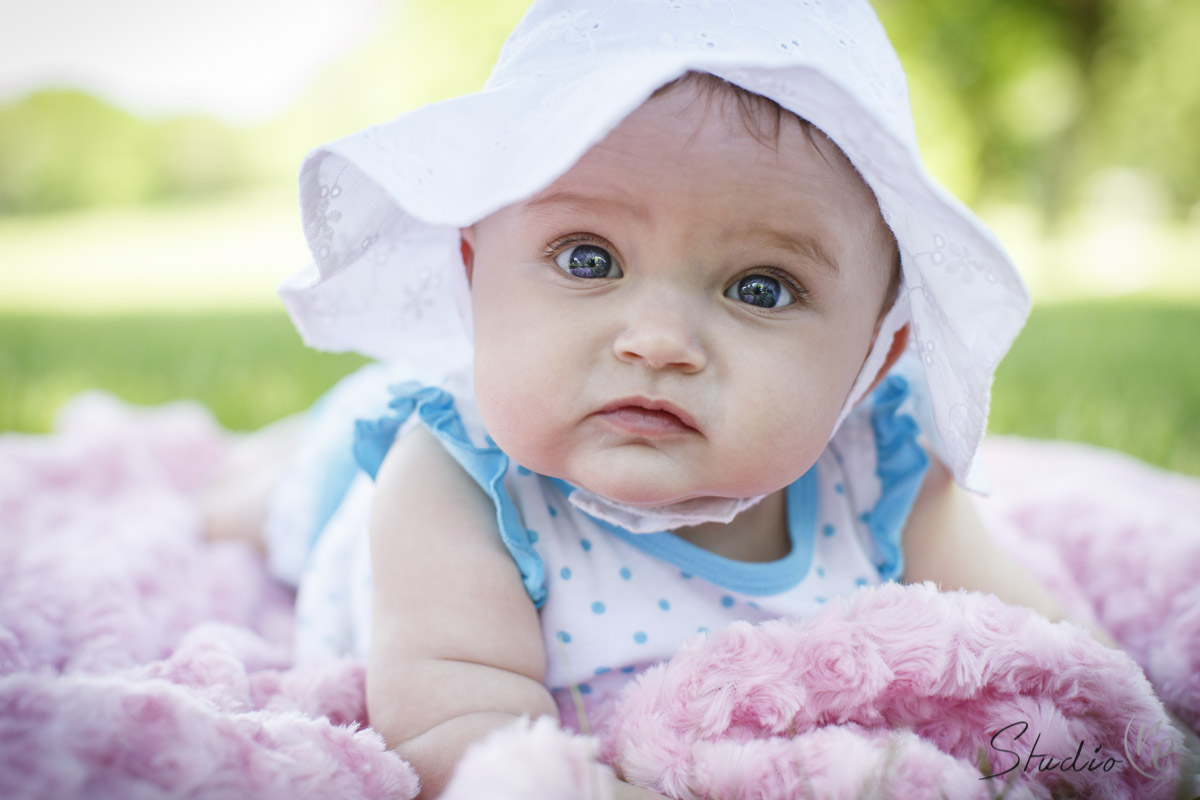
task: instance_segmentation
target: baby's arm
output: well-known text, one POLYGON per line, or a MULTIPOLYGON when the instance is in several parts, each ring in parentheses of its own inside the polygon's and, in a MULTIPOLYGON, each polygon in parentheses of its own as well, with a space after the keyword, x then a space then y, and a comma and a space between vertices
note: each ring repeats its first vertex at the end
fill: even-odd
MULTIPOLYGON (((969 496, 957 486, 948 470, 934 458, 902 535, 905 563, 904 578, 906 582, 934 581, 944 589, 960 588, 991 593, 1008 602, 1029 607, 1056 621, 1067 617, 1063 608, 1038 580, 1006 553, 997 547, 979 517, 969 496)), ((1118 646, 1106 632, 1089 625, 1089 629, 1097 639, 1110 646, 1118 646)))
POLYGON ((419 427, 395 443, 379 471, 371 522, 371 555, 374 580, 372 644, 368 668, 367 699, 371 724, 421 776, 424 797, 438 796, 467 744, 518 716, 558 715, 555 704, 543 683, 545 657, 536 610, 525 593, 517 568, 501 542, 491 501, 425 428, 419 427))
MULTIPOLYGON (((525 592, 519 571, 500 540, 492 502, 426 429, 419 427, 396 442, 379 472, 371 523, 371 553, 374 582, 372 641, 367 680, 367 702, 371 724, 420 775, 423 799, 440 795, 467 745, 522 715, 558 717, 555 701, 544 686, 545 654, 537 611, 525 592)), ((626 786, 618 789, 616 797, 657 797, 626 786)))

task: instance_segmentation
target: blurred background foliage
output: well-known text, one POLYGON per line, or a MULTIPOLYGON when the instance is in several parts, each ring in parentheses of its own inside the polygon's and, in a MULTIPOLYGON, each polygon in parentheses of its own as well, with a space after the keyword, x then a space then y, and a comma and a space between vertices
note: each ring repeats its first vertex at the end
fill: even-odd
MULTIPOLYGON (((877 8, 907 68, 922 148, 933 172, 970 205, 1001 201, 1031 204, 1049 225, 1086 202, 1097 178, 1113 165, 1139 172, 1169 216, 1186 220, 1200 201, 1200 95, 1200 2, 1181 0, 875 0, 877 8)), ((504 36, 523 12, 527 0, 399 0, 390 4, 369 42, 322 72, 288 112, 266 123, 238 128, 199 115, 157 120, 139 118, 83 92, 50 88, 0 106, 0 214, 29 214, 102 206, 140 204, 292 180, 300 156, 312 145, 385 120, 412 107, 476 89, 484 81, 504 36)))
MULTIPOLYGON (((59 404, 76 392, 95 386, 142 404, 195 396, 231 427, 246 429, 300 409, 362 359, 309 352, 299 344, 271 289, 306 258, 294 203, 297 164, 311 147, 423 104, 478 89, 527 0, 384 0, 384 10, 367 41, 320 71, 288 110, 267 121, 239 125, 203 115, 141 117, 80 90, 48 87, 0 104, 0 430, 47 431, 59 404)), ((1035 315, 997 377, 992 415, 994 431, 1084 440, 1121 449, 1170 468, 1200 475, 1200 137, 1200 3, 1193 0, 874 0, 907 70, 921 148, 932 173, 996 227, 1034 288, 1035 315)))
POLYGON ((31 214, 116 205, 147 204, 182 196, 239 189, 255 180, 255 163, 249 156, 247 134, 204 116, 179 117, 163 121, 146 121, 79 90, 43 90, 0 109, 0 214, 31 214))
POLYGON ((877 0, 878 9, 908 70, 924 155, 969 205, 996 198, 1033 204, 1047 223, 1055 223, 1086 200, 1097 175, 1116 165, 1140 171, 1164 204, 1163 210, 1180 220, 1194 214, 1200 193, 1200 93, 1195 76, 1200 75, 1200 3, 1181 0, 877 0))
POLYGON ((527 6, 526 0, 393 0, 387 6, 372 36, 357 49, 319 73, 292 107, 275 119, 239 128, 201 115, 154 120, 138 117, 79 90, 48 88, 0 106, 0 214, 11 215, 157 203, 241 190, 256 185, 291 187, 302 156, 315 145, 385 120, 414 107, 478 89, 486 78, 503 40, 527 6))

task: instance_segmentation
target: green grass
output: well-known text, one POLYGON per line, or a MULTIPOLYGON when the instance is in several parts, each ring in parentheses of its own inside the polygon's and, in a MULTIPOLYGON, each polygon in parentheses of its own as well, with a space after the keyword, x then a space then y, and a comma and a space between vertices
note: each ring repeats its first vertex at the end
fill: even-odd
POLYGON ((241 312, 196 314, 89 317, 70 315, 0 315, 0 430, 47 432, 61 403, 80 391, 92 388, 105 390, 135 404, 157 404, 179 398, 194 398, 209 407, 226 427, 246 431, 306 407, 341 376, 366 361, 356 355, 319 353, 304 347, 284 313, 241 312))
MULTIPOLYGON (((304 348, 283 313, 248 312, 244 313, 84 317, 69 315, 0 315, 0 430, 48 432, 58 407, 69 397, 89 387, 107 390, 134 404, 155 404, 186 396, 206 404, 227 427, 245 431, 304 408, 340 377, 364 362, 358 356, 321 354, 304 348)), ((1080 302, 1039 307, 996 376, 990 431, 1084 441, 1117 449, 1177 471, 1200 475, 1200 306, 1153 300, 1080 302)))
POLYGON ((1175 471, 1200 475, 1200 305, 1127 299, 1051 305, 1037 308, 997 373, 989 428, 991 432, 1082 441, 1117 449, 1175 471))

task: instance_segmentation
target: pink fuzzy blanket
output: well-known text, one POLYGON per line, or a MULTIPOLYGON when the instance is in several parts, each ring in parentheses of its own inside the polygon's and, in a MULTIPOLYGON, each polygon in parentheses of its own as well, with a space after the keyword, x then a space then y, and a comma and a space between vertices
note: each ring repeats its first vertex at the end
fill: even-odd
MULTIPOLYGON (((866 590, 803 619, 737 626, 696 640, 634 683, 588 739, 544 721, 516 724, 476 746, 463 761, 445 798, 603 798, 602 770, 676 798, 908 798, 1193 797, 1195 769, 1159 700, 1195 729, 1200 721, 1200 482, 1157 471, 1120 456, 1070 445, 997 440, 987 452, 997 495, 983 505, 1001 542, 1038 573, 1075 614, 1093 619, 1119 639, 1126 653, 1108 650, 1071 625, 1055 624, 986 596, 895 585, 866 590)), ((295 663, 290 654, 291 600, 246 548, 203 541, 193 497, 227 452, 229 439, 202 409, 185 404, 138 411, 102 395, 84 395, 67 406, 52 437, 0 436, 0 798, 413 798, 417 777, 367 725, 360 662, 295 663)))

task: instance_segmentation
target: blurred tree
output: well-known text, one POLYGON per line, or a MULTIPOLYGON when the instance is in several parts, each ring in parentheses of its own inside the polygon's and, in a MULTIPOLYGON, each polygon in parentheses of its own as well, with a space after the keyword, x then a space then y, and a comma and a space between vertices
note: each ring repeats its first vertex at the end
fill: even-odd
MULTIPOLYGON (((1200 29, 1200 1, 1179 0, 873 0, 908 70, 921 146, 932 171, 968 202, 996 200, 1033 204, 1050 225, 1085 200, 1094 175, 1111 166, 1138 168, 1154 178, 1173 211, 1186 213, 1200 201, 1200 29)), ((289 184, 304 153, 315 145, 415 107, 479 88, 505 38, 529 0, 393 0, 369 42, 322 72, 291 111, 258 128, 237 130, 199 116, 154 123, 139 119, 80 92, 45 91, 0 109, 0 215, 133 202, 230 188, 258 180, 289 184)))
POLYGON ((1200 199, 1200 137, 1195 135, 1200 116, 1200 48, 1200 4, 1190 0, 905 0, 876 0, 877 8, 907 68, 924 151, 940 176, 971 201, 993 198, 1024 199, 1036 203, 1044 219, 1051 225, 1082 198, 1090 175, 1108 165, 1147 168, 1162 178, 1175 210, 1184 212, 1200 199))
POLYGON ((43 91, 0 111, 0 212, 44 211, 103 204, 141 201, 157 192, 159 179, 144 157, 152 140, 151 131, 136 118, 80 91, 43 91))
POLYGON ((280 118, 253 132, 257 166, 266 173, 292 178, 303 155, 315 145, 391 119, 407 110, 480 89, 485 81, 505 39, 529 4, 529 0, 392 0, 366 45, 322 70, 297 103, 280 118))
POLYGON ((182 117, 159 123, 143 120, 82 91, 46 89, 0 109, 0 214, 47 212, 85 207, 134 204, 176 196, 230 188, 244 182, 246 172, 243 136, 205 117, 182 117))
POLYGON ((1090 166, 1115 162, 1152 171, 1166 190, 1174 210, 1200 209, 1200 4, 1192 0, 1138 0, 1134 2, 1113 2, 1109 18, 1112 34, 1105 41, 1097 58, 1093 85, 1097 94, 1095 119, 1098 135, 1088 137, 1083 157, 1090 166))

